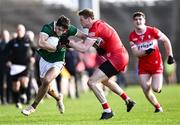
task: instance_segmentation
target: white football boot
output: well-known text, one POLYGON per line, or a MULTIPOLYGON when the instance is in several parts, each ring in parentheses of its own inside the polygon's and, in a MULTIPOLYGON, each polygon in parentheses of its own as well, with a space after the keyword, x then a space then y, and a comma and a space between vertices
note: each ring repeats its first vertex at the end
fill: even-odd
POLYGON ((63 94, 59 94, 60 98, 59 102, 58 100, 57 102, 57 106, 60 113, 63 114, 65 110, 64 104, 63 101, 63 94))
POLYGON ((35 110, 31 105, 27 107, 21 111, 21 113, 27 116, 28 116, 32 113, 36 111, 35 110))

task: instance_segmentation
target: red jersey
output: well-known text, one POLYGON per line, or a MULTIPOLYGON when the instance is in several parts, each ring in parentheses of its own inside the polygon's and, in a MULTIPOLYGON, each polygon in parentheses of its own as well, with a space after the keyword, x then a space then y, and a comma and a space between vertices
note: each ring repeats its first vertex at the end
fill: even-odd
POLYGON ((115 30, 109 25, 103 21, 101 20, 96 20, 98 21, 94 22, 92 26, 89 30, 89 36, 95 38, 99 37, 104 40, 103 41, 100 45, 100 47, 104 49, 106 52, 107 53, 99 58, 101 61, 101 59, 105 61, 105 60, 109 60, 114 67, 115 67, 117 71, 124 71, 128 63, 129 59, 129 57, 127 51, 123 45, 120 39, 120 38, 115 30))
POLYGON ((141 50, 146 50, 150 48, 154 48, 155 50, 154 52, 149 55, 141 57, 139 57, 138 67, 139 71, 139 74, 147 74, 145 73, 151 74, 158 73, 162 73, 163 69, 163 65, 161 55, 158 46, 158 40, 161 36, 161 33, 157 28, 153 27, 147 26, 145 33, 141 34, 138 34, 134 31, 130 33, 129 37, 129 41, 132 42, 137 45, 138 49, 141 50))

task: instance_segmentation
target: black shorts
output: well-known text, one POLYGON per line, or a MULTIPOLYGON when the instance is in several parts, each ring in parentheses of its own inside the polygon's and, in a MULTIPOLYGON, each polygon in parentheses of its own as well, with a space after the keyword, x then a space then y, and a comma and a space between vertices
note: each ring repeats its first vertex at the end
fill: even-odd
POLYGON ((119 73, 111 63, 107 60, 108 61, 106 61, 99 66, 99 69, 105 73, 108 78, 113 77, 111 76, 115 75, 119 73))
POLYGON ((11 80, 14 81, 18 81, 19 78, 25 76, 29 77, 29 72, 30 74, 29 69, 25 69, 24 71, 18 74, 11 76, 11 80))

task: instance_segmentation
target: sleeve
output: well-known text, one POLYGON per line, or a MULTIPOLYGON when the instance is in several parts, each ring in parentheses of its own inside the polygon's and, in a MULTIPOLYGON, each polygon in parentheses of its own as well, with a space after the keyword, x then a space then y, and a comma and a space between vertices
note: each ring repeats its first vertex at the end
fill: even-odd
POLYGON ((46 24, 42 27, 41 32, 48 34, 50 37, 52 35, 53 27, 49 26, 51 25, 46 24))
POLYGON ((135 43, 136 42, 132 39, 136 36, 134 36, 134 32, 131 32, 128 37, 128 41, 131 42, 135 43))
POLYGON ((100 23, 99 23, 94 26, 96 27, 95 30, 96 28, 95 35, 96 36, 102 36, 100 37, 105 36, 107 35, 105 35, 107 31, 105 25, 104 25, 100 23))
POLYGON ((78 30, 77 29, 75 26, 71 25, 70 26, 68 30, 68 35, 71 36, 75 36, 76 35, 78 30))
POLYGON ((116 32, 114 28, 113 28, 108 24, 104 22, 99 22, 95 24, 94 33, 95 31, 95 36, 100 37, 104 40, 107 38, 108 40, 108 38, 112 38, 112 36, 114 33, 115 32, 116 32))
POLYGON ((158 39, 161 37, 161 31, 155 27, 153 27, 153 33, 155 38, 158 39))
POLYGON ((137 46, 134 42, 132 37, 134 36, 132 35, 133 33, 134 32, 130 33, 129 38, 128 36, 128 41, 131 47, 131 49, 137 47, 137 46))

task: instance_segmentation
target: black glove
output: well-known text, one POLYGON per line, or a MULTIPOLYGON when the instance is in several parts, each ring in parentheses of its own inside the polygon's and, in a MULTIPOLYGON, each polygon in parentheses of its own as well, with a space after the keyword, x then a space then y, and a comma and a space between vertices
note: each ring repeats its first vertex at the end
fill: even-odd
POLYGON ((60 41, 59 41, 56 47, 56 51, 64 47, 66 46, 64 45, 62 45, 60 41))
POLYGON ((59 41, 61 44, 61 45, 65 45, 65 46, 69 44, 70 40, 69 42, 68 37, 67 35, 62 35, 59 41))
POLYGON ((94 42, 93 47, 97 49, 97 47, 98 49, 100 45, 103 40, 99 38, 97 40, 96 38, 95 44, 94 42))
POLYGON ((97 48, 96 50, 98 54, 99 55, 103 55, 107 52, 102 48, 97 48))
POLYGON ((145 54, 149 55, 150 54, 156 50, 152 48, 148 48, 150 49, 145 50, 145 54))
POLYGON ((69 47, 69 45, 68 45, 70 41, 68 40, 68 36, 66 35, 62 35, 59 41, 57 46, 56 47, 57 51, 58 50, 64 47, 69 47))
POLYGON ((168 62, 168 64, 172 64, 176 61, 175 60, 172 56, 168 56, 167 64, 168 62))

